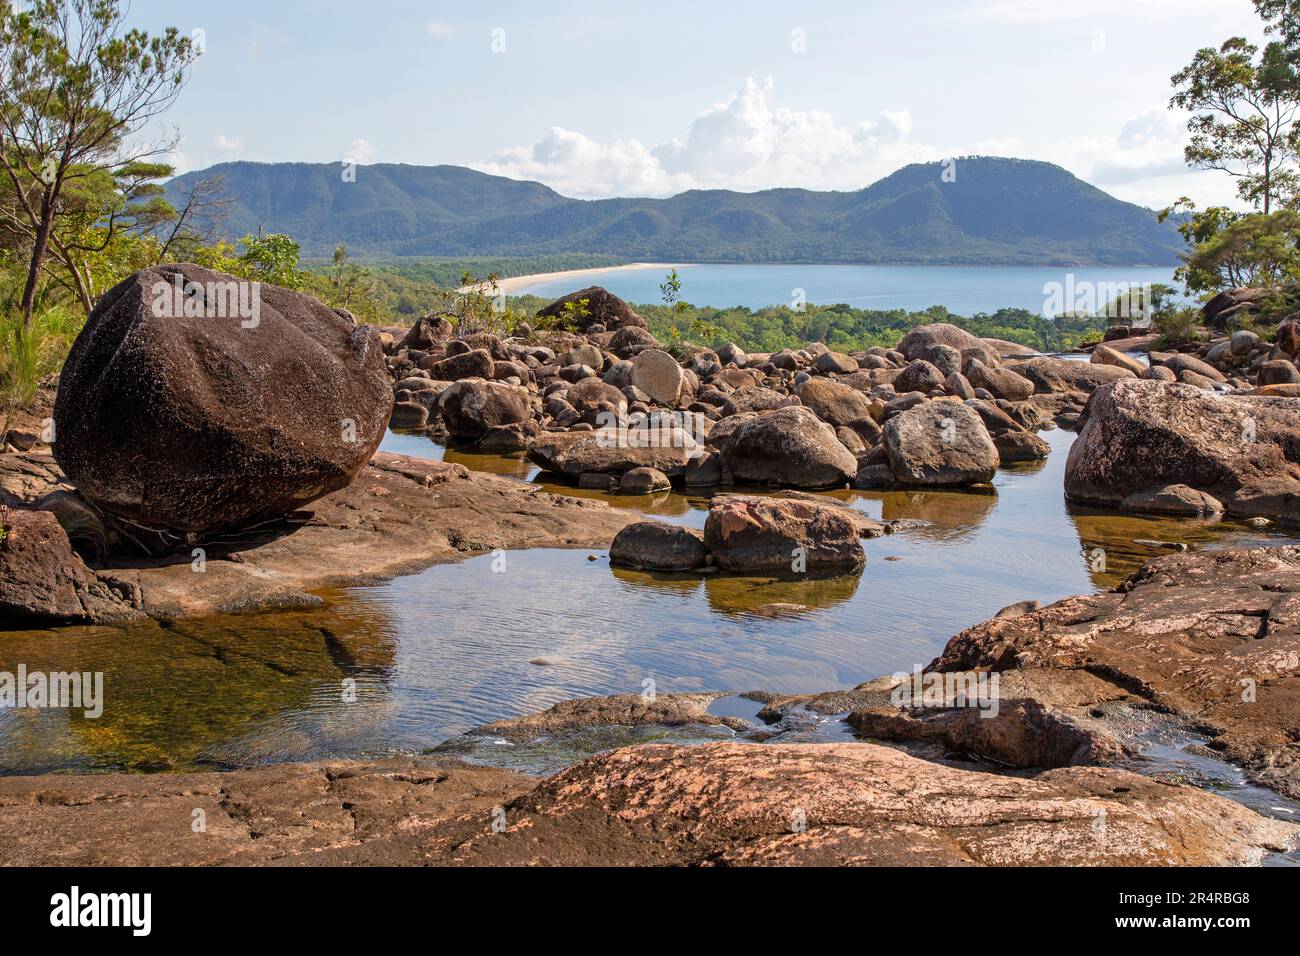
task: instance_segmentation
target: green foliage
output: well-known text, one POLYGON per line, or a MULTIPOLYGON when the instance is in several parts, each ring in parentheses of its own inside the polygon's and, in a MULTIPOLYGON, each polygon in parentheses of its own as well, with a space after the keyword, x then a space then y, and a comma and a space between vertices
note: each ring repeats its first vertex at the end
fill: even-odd
MULTIPOLYGON (((1069 316, 1051 320, 1022 309, 1005 309, 964 318, 938 305, 922 312, 857 309, 846 304, 808 305, 800 312, 782 304, 755 310, 744 307, 716 308, 684 304, 679 310, 666 305, 638 304, 634 307, 646 320, 652 334, 667 347, 690 341, 716 349, 732 341, 746 350, 768 352, 800 347, 817 340, 836 350, 855 351, 874 346, 893 347, 912 327, 935 322, 948 322, 966 329, 976 336, 1006 339, 1046 352, 1060 351, 1101 336, 1108 324, 1104 316, 1069 316)), ((550 302, 533 295, 511 300, 521 310, 531 315, 550 302)))
POLYGON ((120 232, 140 234, 171 213, 155 180, 172 173, 169 167, 150 160, 168 147, 141 145, 138 135, 174 102, 197 50, 175 27, 155 36, 125 26, 123 5, 117 0, 32 0, 20 6, 11 0, 0 1, 0 161, 6 174, 0 181, 0 243, 20 251, 25 266, 20 308, 25 323, 32 324, 39 284, 53 270, 88 312, 97 293, 88 260, 107 251, 120 232))
POLYGON ((84 323, 84 317, 74 308, 56 305, 35 312, 31 323, 25 322, 15 296, 12 292, 6 301, 0 301, 0 425, 4 424, 13 410, 29 405, 35 397, 41 382, 60 368, 69 348, 84 323))
POLYGON ((680 300, 682 286, 680 278, 674 267, 667 275, 665 282, 659 286, 663 302, 675 312, 679 311, 684 304, 680 300))
POLYGON ((1153 319, 1153 328, 1158 335, 1157 344, 1158 348, 1171 348, 1196 342, 1201 339, 1203 330, 1200 311, 1193 307, 1176 307, 1159 312, 1153 319))
POLYGON ((1300 282, 1300 212, 1285 209, 1269 214, 1252 214, 1235 218, 1192 249, 1182 270, 1190 288, 1207 290, 1243 286, 1271 288, 1280 285, 1300 282))
POLYGON ((209 246, 199 246, 191 250, 191 257, 196 264, 251 281, 263 282, 297 290, 303 289, 309 279, 298 267, 298 244, 291 237, 275 233, 266 235, 246 236, 237 245, 222 241, 209 246))

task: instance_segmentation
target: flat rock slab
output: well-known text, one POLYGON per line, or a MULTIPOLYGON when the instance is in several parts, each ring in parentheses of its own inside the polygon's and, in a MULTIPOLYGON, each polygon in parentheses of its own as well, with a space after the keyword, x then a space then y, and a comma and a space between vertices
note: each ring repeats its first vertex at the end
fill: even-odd
POLYGON ((420 864, 420 838, 433 824, 459 814, 478 813, 488 820, 491 809, 529 790, 535 781, 506 771, 459 765, 438 758, 414 757, 371 762, 353 761, 282 765, 228 773, 65 775, 0 778, 0 865, 102 866, 420 864), (200 810, 204 830, 194 831, 200 810))
POLYGON ((1029 779, 962 770, 922 761, 894 749, 868 744, 767 744, 720 743, 695 746, 653 745, 622 749, 594 757, 551 778, 504 808, 505 831, 493 832, 489 821, 466 818, 436 828, 429 850, 434 861, 476 865, 1081 865, 1239 864, 1256 862, 1268 848, 1283 848, 1300 830, 1295 824, 1267 819, 1240 805, 1203 791, 1161 783, 1123 771, 1080 767, 1051 771, 1029 779))
POLYGON ((1149 562, 1115 591, 1069 598, 1031 613, 988 620, 955 636, 928 669, 946 671, 981 669, 1015 673, 1020 679, 1017 695, 1047 701, 1077 691, 1082 671, 1094 676, 1094 692, 1066 709, 1077 713, 1099 700, 1127 697, 1179 715, 1212 738, 1210 746, 1243 766, 1254 781, 1295 797, 1300 796, 1300 600, 1300 546, 1169 555, 1149 562))
MULTIPOLYGON (((584 547, 605 548, 623 526, 639 518, 600 502, 552 494, 525 483, 471 471, 464 466, 380 452, 373 457, 351 485, 325 497, 281 523, 241 535, 204 544, 203 571, 198 573, 192 548, 166 560, 113 559, 94 567, 100 576, 138 594, 140 606, 151 617, 163 619, 320 605, 322 598, 310 592, 324 588, 374 583, 467 555, 501 549, 584 547)), ((39 493, 56 486, 60 476, 52 462, 40 460, 10 483, 39 493)))
POLYGON ((429 757, 275 766, 224 773, 16 777, 0 779, 0 865, 441 865, 1223 865, 1256 863, 1269 851, 1288 850, 1300 826, 1266 818, 1221 796, 1116 770, 1078 767, 1050 771, 1030 779, 948 768, 872 744, 796 745, 721 743, 696 746, 652 745, 620 749, 591 758, 543 782, 496 769, 460 765, 429 757))

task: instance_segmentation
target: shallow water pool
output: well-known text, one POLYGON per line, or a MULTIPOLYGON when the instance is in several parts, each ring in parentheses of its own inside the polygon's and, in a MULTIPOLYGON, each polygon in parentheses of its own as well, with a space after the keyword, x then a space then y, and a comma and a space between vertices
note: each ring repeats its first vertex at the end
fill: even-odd
MULTIPOLYGON (((1053 451, 1047 462, 1000 471, 991 490, 979 492, 840 492, 833 495, 876 518, 903 520, 903 531, 865 542, 869 562, 861 576, 812 581, 651 574, 610 568, 604 551, 534 550, 476 557, 376 586, 324 592, 326 609, 110 628, 81 628, 0 634, 0 671, 103 671, 106 703, 98 720, 54 710, 0 710, 0 773, 122 769, 161 770, 423 751, 474 725, 541 709, 567 697, 626 692, 724 690, 820 691, 927 664, 954 633, 1021 599, 1050 600, 1115 585, 1144 561, 1167 551, 1142 541, 1180 542, 1196 548, 1275 544, 1296 539, 1240 525, 1112 515, 1067 507, 1060 489, 1071 433, 1045 432, 1053 451)), ((386 450, 443 458, 526 481, 542 480, 525 460, 446 450, 422 436, 392 434, 386 450)), ((702 526, 709 499, 672 493, 650 498, 609 497, 610 502, 667 521, 702 526)), ((563 485, 546 486, 565 493, 602 496, 563 485)))

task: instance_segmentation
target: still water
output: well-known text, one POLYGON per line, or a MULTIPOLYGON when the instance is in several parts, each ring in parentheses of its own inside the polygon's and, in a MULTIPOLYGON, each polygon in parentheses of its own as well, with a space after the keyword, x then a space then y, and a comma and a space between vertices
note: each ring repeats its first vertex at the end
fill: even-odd
MULTIPOLYGON (((682 283, 681 300, 700 306, 724 308, 742 306, 757 309, 771 305, 792 304, 801 291, 805 301, 817 304, 845 303, 860 309, 922 311, 937 304, 960 316, 995 312, 1002 308, 1020 308, 1051 317, 1063 310, 1045 290, 1055 284, 1084 312, 1102 307, 1113 297, 1105 293, 1116 283, 1173 285, 1173 267, 1118 266, 1089 268, 759 264, 745 265, 695 264, 676 266, 682 283), (1090 307, 1083 298, 1090 283, 1097 299, 1090 307)), ((660 303, 664 268, 641 268, 593 273, 576 273, 519 287, 512 293, 554 298, 594 284, 600 285, 621 298, 636 303, 660 303)))
MULTIPOLYGON (((98 720, 58 711, 0 710, 0 774, 70 770, 226 768, 267 762, 419 752, 479 723, 531 712, 570 697, 641 691, 647 679, 661 692, 710 690, 813 692, 927 664, 954 633, 1021 599, 1044 601, 1112 586, 1160 550, 1135 539, 1182 542, 1193 548, 1275 544, 1294 539, 1238 525, 1112 515, 1067 508, 1060 489, 1071 432, 1044 433, 1053 448, 1049 461, 1000 471, 990 492, 838 492, 836 496, 876 518, 905 519, 909 528, 865 543, 869 562, 861 576, 795 583, 761 578, 655 575, 610 568, 604 551, 540 550, 510 552, 497 572, 491 554, 437 567, 379 586, 328 591, 326 609, 109 628, 81 628, 0 634, 0 670, 104 671, 106 707, 98 720), (1092 570, 1089 554, 1097 547, 1106 550, 1106 571, 1092 570), (804 605, 798 613, 771 614, 775 603, 804 605), (344 701, 348 679, 356 683, 356 703, 344 701)), ((449 451, 421 436, 392 434, 385 449, 442 458, 527 481, 541 480, 524 460, 449 451)), ((702 527, 708 498, 671 493, 652 498, 610 498, 611 502, 667 521, 702 527)), ((556 485, 564 493, 602 496, 556 485)))

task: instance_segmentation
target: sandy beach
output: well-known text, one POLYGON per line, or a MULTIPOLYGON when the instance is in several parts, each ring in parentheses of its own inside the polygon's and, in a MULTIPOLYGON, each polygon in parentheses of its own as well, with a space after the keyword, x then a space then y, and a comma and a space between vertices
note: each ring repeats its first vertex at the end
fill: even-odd
MULTIPOLYGON (((614 266, 561 271, 526 275, 499 279, 497 284, 500 290, 508 294, 519 294, 520 290, 536 284, 570 276, 586 276, 634 270, 655 269, 670 270, 677 267, 670 263, 656 263, 641 262, 614 266)), ((458 292, 468 291, 468 287, 461 287, 458 292)))

